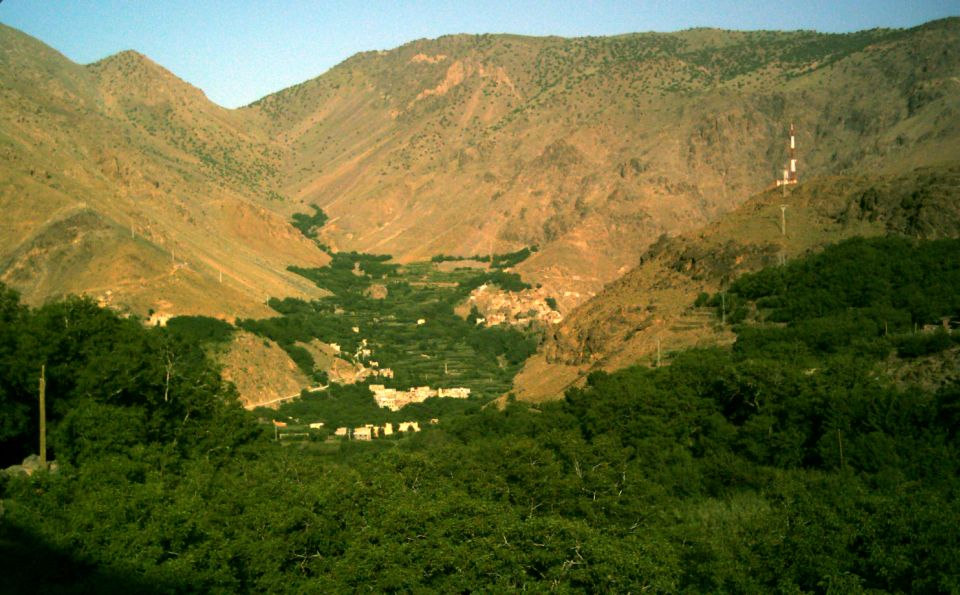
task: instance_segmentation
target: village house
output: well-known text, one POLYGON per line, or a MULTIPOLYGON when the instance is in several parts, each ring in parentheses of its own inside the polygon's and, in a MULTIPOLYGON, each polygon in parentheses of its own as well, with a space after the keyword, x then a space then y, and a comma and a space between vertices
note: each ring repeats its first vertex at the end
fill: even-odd
POLYGON ((528 325, 534 322, 539 322, 549 324, 556 324, 562 321, 563 316, 550 305, 550 299, 545 289, 541 288, 525 290, 519 293, 508 292, 482 285, 474 290, 469 297, 481 315, 477 317, 476 324, 484 324, 488 326, 495 326, 503 324, 518 325, 528 325))
POLYGON ((450 398, 465 399, 469 397, 471 392, 471 389, 463 387, 454 387, 456 388, 442 389, 444 388, 437 389, 437 396, 443 398, 450 398))
POLYGON ((398 431, 402 432, 406 432, 410 431, 415 432, 420 432, 419 422, 400 422, 398 431))
MULTIPOLYGON (((419 422, 413 421, 408 422, 400 422, 395 429, 394 423, 386 423, 382 426, 378 426, 373 424, 367 424, 351 429, 344 427, 337 428, 334 436, 362 441, 371 441, 374 439, 393 435, 397 432, 417 432, 421 431, 419 422)), ((435 418, 429 422, 434 425, 440 421, 435 418)))
POLYGON ((432 397, 465 399, 469 397, 471 389, 463 387, 458 387, 446 389, 433 389, 428 386, 415 387, 405 391, 401 391, 378 384, 372 384, 368 386, 373 395, 375 401, 379 407, 397 411, 408 404, 422 402, 432 397))
POLYGON ((172 315, 164 313, 154 313, 150 315, 147 321, 147 326, 154 326, 165 327, 167 323, 172 317, 172 315))

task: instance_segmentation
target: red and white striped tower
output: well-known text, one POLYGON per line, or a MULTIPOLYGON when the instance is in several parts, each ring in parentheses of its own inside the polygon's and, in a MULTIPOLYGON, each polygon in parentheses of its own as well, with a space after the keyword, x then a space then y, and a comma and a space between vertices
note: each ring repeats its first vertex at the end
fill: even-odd
POLYGON ((790 126, 789 155, 789 162, 784 166, 782 179, 776 180, 776 187, 798 184, 795 133, 795 128, 792 122, 790 126))
POLYGON ((798 183, 797 170, 797 162, 795 150, 796 150, 795 135, 795 128, 792 122, 790 128, 790 136, 789 155, 790 159, 789 166, 790 171, 789 176, 789 183, 794 184, 798 183))

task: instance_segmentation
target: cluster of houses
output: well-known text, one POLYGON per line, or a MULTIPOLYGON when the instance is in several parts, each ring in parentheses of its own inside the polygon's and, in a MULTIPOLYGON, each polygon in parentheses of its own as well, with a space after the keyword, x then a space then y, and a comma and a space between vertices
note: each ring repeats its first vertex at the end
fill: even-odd
MULTIPOLYGON (((381 426, 369 424, 354 428, 340 427, 335 430, 334 435, 338 437, 363 441, 369 441, 373 439, 393 435, 395 431, 400 433, 411 432, 420 432, 420 426, 418 422, 412 421, 408 422, 400 422, 395 430, 393 424, 388 422, 381 426)), ((438 423, 438 419, 432 419, 430 423, 438 423)))
POLYGON ((428 386, 416 387, 403 391, 377 384, 372 384, 368 386, 373 395, 375 401, 379 407, 396 411, 409 404, 422 402, 431 397, 465 399, 469 397, 471 390, 464 387, 432 389, 428 386))
POLYGON ((477 324, 482 324, 489 327, 504 324, 525 326, 535 322, 551 324, 556 324, 562 321, 562 315, 547 303, 547 296, 543 288, 527 290, 517 293, 504 291, 492 285, 484 284, 472 291, 469 300, 485 317, 476 319, 477 324))
MULTIPOLYGON (((390 436, 396 433, 421 432, 420 423, 415 421, 399 422, 396 426, 392 423, 388 422, 382 425, 366 424, 355 428, 345 427, 338 427, 334 432, 334 437, 365 441, 369 441, 375 438, 390 436)), ((288 423, 274 419, 273 423, 276 434, 276 439, 287 438, 307 437, 310 433, 303 431, 279 431, 288 428, 288 423)), ((309 430, 320 430, 324 428, 324 422, 314 422, 308 424, 309 430)), ((430 420, 430 424, 438 424, 440 419, 434 418, 430 420)))

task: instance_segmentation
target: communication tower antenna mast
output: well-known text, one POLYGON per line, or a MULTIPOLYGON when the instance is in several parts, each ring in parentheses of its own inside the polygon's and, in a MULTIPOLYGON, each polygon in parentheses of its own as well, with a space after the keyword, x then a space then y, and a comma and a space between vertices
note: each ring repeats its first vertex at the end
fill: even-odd
POLYGON ((795 132, 795 127, 792 122, 790 126, 789 165, 789 183, 794 184, 798 183, 797 168, 795 132))
POLYGON ((776 180, 776 185, 782 189, 783 196, 786 196, 786 186, 797 184, 798 182, 797 160, 796 153, 796 128, 791 122, 789 132, 788 161, 784 166, 782 179, 776 180))

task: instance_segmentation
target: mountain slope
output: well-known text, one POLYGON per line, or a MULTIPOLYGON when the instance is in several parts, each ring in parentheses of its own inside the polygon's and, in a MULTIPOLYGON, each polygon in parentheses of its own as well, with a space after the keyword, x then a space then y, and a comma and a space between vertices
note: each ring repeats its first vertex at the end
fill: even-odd
POLYGON ((581 302, 605 283, 624 273, 660 234, 696 229, 771 184, 786 158, 786 129, 796 123, 802 178, 870 171, 894 173, 937 162, 960 149, 957 121, 960 62, 960 19, 947 19, 909 30, 875 30, 839 36, 804 32, 736 32, 707 30, 575 39, 480 35, 420 40, 391 51, 359 54, 318 78, 267 97, 246 109, 268 121, 273 137, 291 149, 282 169, 285 193, 322 207, 332 216, 323 239, 338 248, 391 253, 406 261, 443 252, 464 255, 541 245, 540 252, 519 267, 524 274, 548 286, 566 309, 581 302))
POLYGON ((283 269, 290 264, 321 265, 327 258, 285 223, 290 215, 314 202, 332 216, 320 239, 335 248, 391 253, 406 261, 441 253, 465 255, 541 246, 518 270, 552 294, 567 311, 628 270, 657 236, 697 229, 771 184, 786 156, 786 128, 796 123, 802 179, 837 174, 895 173, 938 162, 957 152, 960 19, 946 19, 909 30, 874 30, 838 36, 806 32, 737 32, 700 29, 674 33, 576 39, 457 35, 413 42, 391 51, 359 54, 320 77, 265 98, 242 110, 224 110, 141 54, 127 51, 83 68, 9 27, 0 29, 0 53, 3 57, 0 145, 5 202, 11 213, 0 248, 5 270, 0 274, 34 301, 65 291, 111 291, 137 311, 167 300, 198 311, 255 313, 266 296, 311 291, 283 269), (86 266, 101 283, 77 279, 56 263, 89 240, 90 259, 104 258, 105 246, 116 252, 133 224, 128 266, 86 266), (46 266, 44 226, 63 220, 97 221, 99 231, 77 235, 46 266), (163 285, 186 266, 197 276, 163 285), (77 210, 89 209, 96 217, 71 218, 77 210), (171 298, 157 300, 154 284, 171 298), (170 256, 170 267, 160 266, 163 252, 170 256), (220 271, 231 281, 220 287, 220 271))
POLYGON ((655 365, 659 345, 662 361, 669 361, 672 352, 693 346, 724 344, 735 339, 728 326, 722 325, 715 308, 699 308, 694 304, 700 292, 720 292, 741 274, 796 258, 848 237, 890 234, 926 238, 960 237, 960 163, 948 167, 920 168, 906 173, 871 177, 853 176, 826 177, 798 185, 783 195, 778 189, 762 193, 702 229, 675 237, 662 237, 643 254, 640 265, 603 289, 598 295, 573 311, 563 323, 550 330, 539 350, 515 380, 514 392, 519 398, 533 401, 559 397, 568 386, 581 382, 592 369, 614 370, 638 363, 655 365))
POLYGON ((319 240, 335 249, 390 253, 407 262, 441 253, 468 256, 538 245, 541 249, 515 268, 573 316, 552 334, 517 385, 520 395, 552 393, 593 366, 612 368, 651 354, 657 337, 682 344, 715 340, 707 312, 687 309, 697 291, 719 285, 724 275, 690 275, 706 262, 721 261, 726 275, 778 257, 779 196, 769 194, 743 205, 770 186, 787 157, 787 129, 796 124, 801 183, 789 198, 791 221, 823 233, 787 238, 787 256, 848 233, 882 233, 878 218, 848 224, 803 203, 840 197, 864 212, 896 207, 903 230, 926 221, 924 192, 953 197, 931 172, 954 172, 960 145, 960 19, 946 19, 908 30, 875 30, 839 36, 805 32, 737 32, 700 29, 674 33, 576 39, 458 35, 413 42, 391 51, 359 54, 321 76, 237 110, 225 110, 145 56, 129 51, 83 67, 14 29, 0 26, 0 224, 0 278, 35 304, 65 293, 85 293, 138 315, 208 314, 224 318, 268 316, 267 297, 317 297, 324 292, 286 269, 289 265, 322 266, 329 257, 288 223, 292 214, 318 204, 330 217, 319 240), (525 389, 532 377, 557 379, 549 389, 525 389), (725 229, 695 232, 733 211, 725 229), (764 224, 743 214, 760 207, 764 224), (538 363, 563 373, 538 375, 538 363), (612 281, 599 300, 587 301, 612 281))
POLYGON ((76 65, 44 45, 12 29, 0 26, 0 58, 4 66, 0 82, 0 206, 6 215, 0 225, 0 280, 18 289, 31 303, 67 293, 87 293, 144 316, 151 309, 169 314, 202 313, 225 317, 268 313, 263 301, 274 295, 316 295, 316 289, 284 269, 291 263, 319 266, 327 257, 288 224, 282 208, 274 207, 265 185, 237 173, 261 171, 279 152, 246 116, 214 106, 198 91, 138 54, 127 52, 86 67, 76 65))

